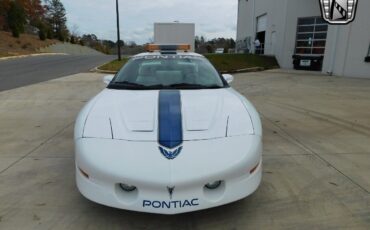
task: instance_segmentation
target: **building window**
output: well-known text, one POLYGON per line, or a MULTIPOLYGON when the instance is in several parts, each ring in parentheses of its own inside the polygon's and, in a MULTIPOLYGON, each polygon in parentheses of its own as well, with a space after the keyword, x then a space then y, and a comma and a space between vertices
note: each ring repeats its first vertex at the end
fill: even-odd
POLYGON ((365 62, 370 62, 370 44, 369 46, 367 56, 366 58, 365 56, 365 62))
POLYGON ((324 55, 328 28, 328 24, 320 17, 311 17, 307 18, 299 18, 298 21, 297 28, 296 45, 295 54, 303 55, 318 56, 324 55))

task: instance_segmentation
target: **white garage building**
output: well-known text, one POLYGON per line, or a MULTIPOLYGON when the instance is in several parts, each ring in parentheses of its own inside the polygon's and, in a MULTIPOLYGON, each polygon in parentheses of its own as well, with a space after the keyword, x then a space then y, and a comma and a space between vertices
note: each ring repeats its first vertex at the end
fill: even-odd
POLYGON ((296 68, 305 69, 309 68, 340 76, 359 77, 370 78, 370 0, 358 0, 358 6, 355 21, 347 25, 329 25, 322 18, 319 0, 238 0, 237 51, 240 52, 255 52, 254 42, 257 37, 262 44, 260 53, 261 52, 267 55, 275 55, 281 67, 289 69, 296 68), (292 60, 296 60, 294 64, 292 60))

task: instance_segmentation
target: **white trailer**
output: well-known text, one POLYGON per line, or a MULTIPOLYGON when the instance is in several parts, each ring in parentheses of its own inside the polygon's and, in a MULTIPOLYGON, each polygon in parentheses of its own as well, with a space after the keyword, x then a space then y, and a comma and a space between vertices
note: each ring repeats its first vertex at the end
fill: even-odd
POLYGON ((191 46, 191 51, 194 51, 195 43, 195 24, 193 23, 178 23, 174 22, 176 23, 155 23, 154 26, 154 42, 157 44, 190 44, 191 46))

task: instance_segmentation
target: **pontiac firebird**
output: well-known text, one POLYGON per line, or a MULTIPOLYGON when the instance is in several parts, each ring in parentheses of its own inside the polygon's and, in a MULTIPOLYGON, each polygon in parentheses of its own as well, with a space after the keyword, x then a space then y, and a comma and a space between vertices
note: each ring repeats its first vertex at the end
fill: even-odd
POLYGON ((175 214, 205 209, 230 203, 247 197, 257 189, 261 181, 262 171, 262 131, 260 118, 256 110, 248 100, 229 86, 234 76, 219 74, 206 58, 198 54, 190 52, 183 46, 161 46, 151 45, 148 52, 134 56, 128 62, 115 76, 106 76, 104 80, 108 87, 88 102, 78 115, 75 126, 75 162, 77 187, 84 196, 92 201, 108 206, 128 210, 164 214, 175 214))

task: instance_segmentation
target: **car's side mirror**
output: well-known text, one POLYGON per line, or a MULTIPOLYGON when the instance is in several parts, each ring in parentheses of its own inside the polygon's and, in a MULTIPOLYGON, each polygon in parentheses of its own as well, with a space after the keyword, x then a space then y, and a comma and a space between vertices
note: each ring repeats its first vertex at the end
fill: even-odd
POLYGON ((228 74, 224 74, 222 75, 224 79, 225 79, 227 83, 229 83, 233 82, 234 78, 233 75, 228 74))
POLYGON ((112 81, 114 77, 114 75, 106 75, 105 77, 104 75, 103 81, 106 85, 110 84, 111 80, 112 81))

